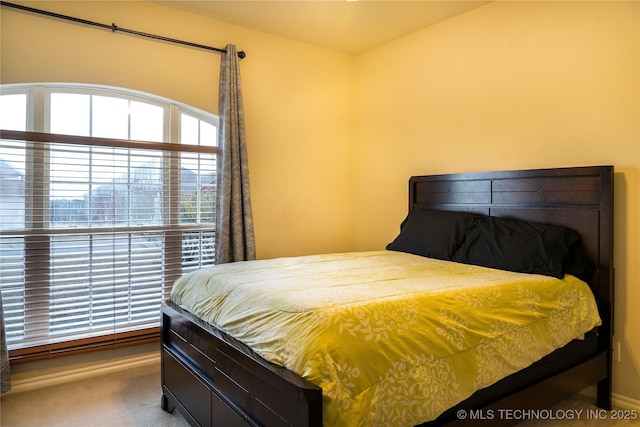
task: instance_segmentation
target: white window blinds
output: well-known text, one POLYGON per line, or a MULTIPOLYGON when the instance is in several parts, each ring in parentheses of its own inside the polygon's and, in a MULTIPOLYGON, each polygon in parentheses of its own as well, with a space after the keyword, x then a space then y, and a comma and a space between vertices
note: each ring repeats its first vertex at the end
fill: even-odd
MULTIPOLYGON (((184 272, 214 263, 215 156, 217 150, 214 143, 195 145, 139 142, 134 141, 9 131, 2 131, 0 150, 0 285, 3 299, 7 339, 14 358, 47 356, 72 349, 111 345, 156 337, 158 333, 160 301, 167 295, 174 280, 184 272)), ((212 125, 197 120, 184 128, 185 136, 198 144, 200 136, 212 131, 212 125)), ((72 134, 74 123, 69 123, 66 131, 72 134)))

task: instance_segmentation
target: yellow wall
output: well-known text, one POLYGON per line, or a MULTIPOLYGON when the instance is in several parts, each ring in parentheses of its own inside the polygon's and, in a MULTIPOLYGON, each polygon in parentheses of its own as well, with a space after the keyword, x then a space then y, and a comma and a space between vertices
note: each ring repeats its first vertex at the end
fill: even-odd
POLYGON ((494 2, 356 57, 354 89, 355 97, 355 226, 356 250, 379 249, 394 237, 407 210, 407 183, 409 175, 471 171, 611 164, 615 166, 615 246, 616 292, 615 340, 622 342, 621 362, 614 362, 614 392, 640 400, 640 289, 639 260, 640 189, 639 52, 639 2, 494 2))
MULTIPOLYGON (((121 27, 218 47, 231 43, 248 54, 241 63, 257 250, 259 258, 289 255, 353 250, 352 203, 352 56, 338 53, 145 2, 112 2, 96 1, 48 2, 19 2, 28 6, 121 27)), ((124 87, 152 93, 182 102, 217 114, 218 72, 221 57, 217 54, 57 20, 2 7, 0 83, 43 82, 80 82, 124 87)))
MULTIPOLYGON (((640 127, 639 4, 635 2, 495 2, 360 55, 353 57, 144 2, 82 2, 32 2, 28 5, 84 18, 215 46, 233 43, 249 54, 241 63, 257 247, 259 258, 337 251, 380 249, 394 237, 407 210, 407 182, 410 175, 467 171, 605 164, 615 164, 615 259, 617 275, 616 339, 623 343, 622 361, 614 363, 614 392, 640 401, 640 312, 633 304, 640 300, 640 199, 640 127)), ((1 49, 0 82, 70 81, 121 86, 158 94, 216 113, 219 59, 217 55, 17 12, 1 8, 1 49)))

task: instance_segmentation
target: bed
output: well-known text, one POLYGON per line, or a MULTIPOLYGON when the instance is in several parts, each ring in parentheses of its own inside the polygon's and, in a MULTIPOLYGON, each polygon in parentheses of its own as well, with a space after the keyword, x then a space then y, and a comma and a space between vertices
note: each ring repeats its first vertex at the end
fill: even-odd
MULTIPOLYGON (((612 224, 613 166, 586 167, 416 176, 409 179, 409 215, 403 224, 403 230, 409 230, 408 221, 420 212, 446 212, 472 219, 481 218, 482 224, 542 224, 546 227, 561 226, 580 236, 579 251, 593 263, 593 270, 577 269, 575 275, 582 273, 584 282, 577 279, 595 298, 599 326, 586 325, 587 329, 580 339, 572 339, 527 366, 464 395, 464 400, 458 401, 452 396, 451 404, 431 412, 423 425, 515 424, 519 419, 505 415, 509 409, 545 408, 592 385, 596 385, 598 406, 609 410, 611 405, 611 367, 613 291, 612 224)), ((162 408, 170 412, 176 407, 191 425, 216 426, 281 426, 319 426, 339 424, 329 403, 335 395, 330 383, 317 381, 314 376, 296 374, 279 359, 275 364, 264 359, 265 350, 257 342, 247 345, 241 333, 242 341, 231 336, 228 327, 218 327, 194 314, 197 310, 177 298, 178 303, 169 300, 162 304, 162 408)), ((400 258, 400 265, 427 264, 450 267, 451 261, 392 251, 391 258, 400 258)), ((401 319, 397 321, 398 335, 408 333, 407 321, 401 319)), ((366 253, 370 257, 385 259, 388 251, 366 253)), ((468 264, 460 258, 467 271, 486 269, 468 264)), ((574 279, 554 272, 555 280, 574 279)), ((437 326, 441 336, 447 336, 446 328, 437 326)), ((539 274, 517 273, 525 279, 539 274)), ((474 221, 472 230, 481 230, 474 221)), ((395 271, 399 268, 394 265, 388 270, 395 271)), ((443 388, 432 393, 442 394, 443 388)), ((235 323, 243 321, 241 314, 235 323)))

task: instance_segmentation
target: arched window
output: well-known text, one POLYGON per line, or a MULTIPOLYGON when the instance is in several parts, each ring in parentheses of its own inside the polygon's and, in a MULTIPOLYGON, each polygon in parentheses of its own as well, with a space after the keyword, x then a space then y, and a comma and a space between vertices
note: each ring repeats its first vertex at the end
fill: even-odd
POLYGON ((92 85, 50 84, 26 84, 0 86, 0 128, 9 131, 0 143, 0 288, 2 292, 7 338, 12 358, 35 358, 79 348, 112 346, 155 340, 159 335, 159 306, 176 277, 185 272, 214 263, 214 231, 217 136, 217 116, 164 98, 125 89, 92 85))

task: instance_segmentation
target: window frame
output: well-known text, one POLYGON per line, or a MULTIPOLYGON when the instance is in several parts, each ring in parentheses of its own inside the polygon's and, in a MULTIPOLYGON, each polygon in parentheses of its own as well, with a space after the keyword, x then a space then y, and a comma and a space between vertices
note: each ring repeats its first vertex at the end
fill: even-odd
MULTIPOLYGON (((27 94, 26 113, 26 132, 4 131, 2 136, 21 134, 21 140, 42 140, 59 142, 84 140, 90 145, 98 139, 102 143, 128 145, 135 144, 135 141, 79 136, 57 136, 49 133, 51 112, 51 94, 56 93, 70 93, 114 97, 153 105, 163 108, 162 142, 142 142, 148 146, 156 145, 170 151, 192 151, 217 155, 217 146, 205 146, 192 150, 187 148, 197 146, 181 144, 181 115, 184 114, 210 124, 217 129, 219 124, 217 116, 187 105, 165 98, 137 91, 100 85, 82 85, 66 83, 39 83, 35 84, 0 84, 0 95, 19 94, 27 94)), ((152 327, 118 332, 114 323, 114 332, 99 336, 94 336, 66 341, 58 341, 30 346, 12 348, 10 342, 10 358, 14 361, 23 361, 54 357, 56 355, 159 341, 160 331, 158 314, 158 325, 152 327)), ((175 228, 179 234, 167 233, 164 238, 164 246, 182 247, 182 251, 173 253, 172 258, 184 256, 183 226, 180 222, 180 208, 179 203, 170 207, 169 213, 162 221, 162 227, 175 228)), ((27 246, 41 249, 44 244, 50 251, 53 243, 40 240, 28 244, 25 232, 25 258, 29 256, 27 246)), ((166 278, 163 299, 168 295, 172 281, 166 278)), ((165 156, 165 160, 176 162, 176 156, 165 156)), ((40 269, 40 274, 50 267, 45 263, 40 269)), ((210 230, 210 223, 205 223, 201 228, 210 230)), ((25 231, 29 215, 25 211, 25 231)), ((29 290, 25 278, 25 295, 29 290)), ((41 203, 46 203, 47 196, 43 196, 41 203)), ((42 228, 51 231, 52 227, 48 225, 42 228)), ((189 225, 191 231, 199 226, 189 225)), ((42 313, 46 318, 49 309, 42 313)), ((85 234, 90 235, 93 231, 89 230, 85 234)))

